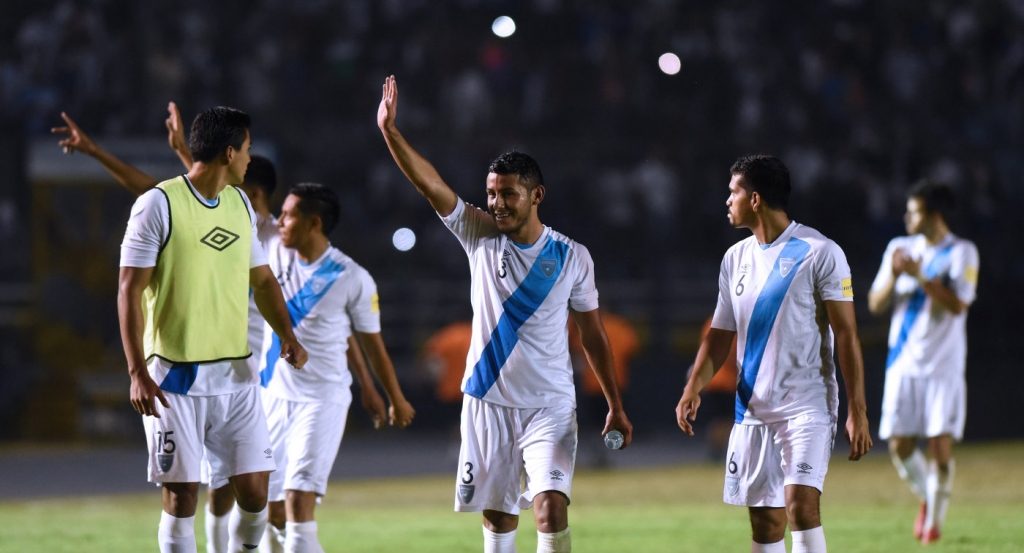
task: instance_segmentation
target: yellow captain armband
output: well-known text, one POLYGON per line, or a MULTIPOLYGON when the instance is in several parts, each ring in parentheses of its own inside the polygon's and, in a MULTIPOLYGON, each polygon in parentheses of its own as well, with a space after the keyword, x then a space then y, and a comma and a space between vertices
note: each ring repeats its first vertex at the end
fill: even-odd
POLYGON ((371 312, 375 313, 379 312, 379 297, 376 293, 372 295, 370 302, 371 304, 371 312))
POLYGON ((976 285, 978 278, 978 268, 973 266, 966 266, 964 273, 964 280, 972 285, 976 285))
POLYGON ((852 277, 848 277, 841 280, 842 291, 843 293, 843 297, 852 298, 854 294, 853 295, 852 277))

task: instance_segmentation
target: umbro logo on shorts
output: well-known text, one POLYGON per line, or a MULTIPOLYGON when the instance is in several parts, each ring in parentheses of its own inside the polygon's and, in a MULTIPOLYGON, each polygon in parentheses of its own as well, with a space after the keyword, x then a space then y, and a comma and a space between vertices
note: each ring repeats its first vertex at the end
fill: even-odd
POLYGON ((549 472, 549 473, 554 481, 555 480, 561 481, 564 475, 565 474, 560 471, 556 469, 549 472))
POLYGON ((231 232, 220 227, 215 227, 201 239, 202 243, 218 251, 222 251, 231 245, 239 239, 239 235, 231 232))
POLYGON ((802 474, 810 474, 810 472, 808 472, 814 468, 810 465, 806 463, 801 463, 796 466, 801 470, 797 471, 802 474))
POLYGON ((273 452, 271 448, 267 448, 264 452, 265 453, 267 457, 265 458, 272 458, 273 452))

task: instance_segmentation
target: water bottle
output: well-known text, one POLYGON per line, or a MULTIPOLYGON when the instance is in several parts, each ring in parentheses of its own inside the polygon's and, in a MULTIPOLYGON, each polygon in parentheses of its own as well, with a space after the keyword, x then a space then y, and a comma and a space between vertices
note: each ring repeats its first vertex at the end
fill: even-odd
POLYGON ((610 430, 604 437, 604 441, 607 448, 617 450, 622 447, 624 440, 623 434, 617 430, 610 430))

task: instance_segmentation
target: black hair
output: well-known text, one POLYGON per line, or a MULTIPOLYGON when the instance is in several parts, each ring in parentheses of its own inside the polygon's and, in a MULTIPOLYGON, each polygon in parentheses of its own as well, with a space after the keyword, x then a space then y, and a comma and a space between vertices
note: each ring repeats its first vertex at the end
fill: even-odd
POLYGON ((251 125, 251 119, 249 115, 239 110, 227 107, 219 106, 204 111, 198 114, 192 123, 189 142, 192 156, 194 161, 206 163, 212 161, 222 154, 229 145, 237 150, 241 149, 251 125))
POLYGON ((323 233, 328 236, 338 223, 340 216, 340 203, 336 194, 332 189, 318 183, 300 183, 289 189, 289 194, 297 196, 299 200, 297 207, 305 217, 317 216, 321 219, 323 233))
POLYGON ((788 170, 781 160, 773 156, 760 154, 739 157, 730 169, 731 174, 742 176, 744 181, 753 191, 758 193, 767 206, 773 209, 786 211, 791 190, 790 176, 788 170))
POLYGON ((938 213, 948 225, 955 213, 956 204, 954 192, 949 185, 935 182, 926 179, 918 182, 908 191, 908 198, 915 198, 921 201, 926 214, 938 213))
POLYGON ((265 196, 269 199, 276 188, 277 180, 276 170, 272 162, 268 158, 257 155, 252 155, 243 180, 246 185, 255 186, 263 190, 265 196))
POLYGON ((543 178, 538 163, 527 154, 514 150, 502 154, 492 161, 487 172, 502 175, 509 175, 514 174, 518 176, 518 182, 524 186, 529 192, 538 186, 544 186, 543 178))

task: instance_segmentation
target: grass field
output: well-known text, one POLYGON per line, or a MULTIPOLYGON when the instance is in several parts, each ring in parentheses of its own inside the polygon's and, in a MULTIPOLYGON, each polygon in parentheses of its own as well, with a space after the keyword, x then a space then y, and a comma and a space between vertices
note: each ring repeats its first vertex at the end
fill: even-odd
MULTIPOLYGON (((721 504, 722 469, 715 465, 693 465, 659 469, 576 473, 570 517, 575 552, 662 552, 749 551, 749 532, 744 509, 721 504)), ((447 477, 431 477, 334 483, 318 512, 321 542, 327 552, 471 552, 482 550, 479 515, 452 513, 453 481, 447 477)), ((156 551, 156 528, 159 517, 159 494, 153 494, 25 501, 0 501, 0 552, 125 552, 156 551)), ((957 472, 954 495, 942 541, 928 549, 937 552, 1024 552, 1024 443, 966 445, 957 450, 957 472)), ((917 505, 884 454, 877 452, 855 464, 838 455, 832 461, 823 498, 822 516, 831 552, 908 552, 920 547, 910 533, 917 505)), ((531 510, 521 520, 517 549, 524 552, 535 551, 536 539, 531 510)), ((196 525, 200 552, 204 548, 201 514, 196 525)))

